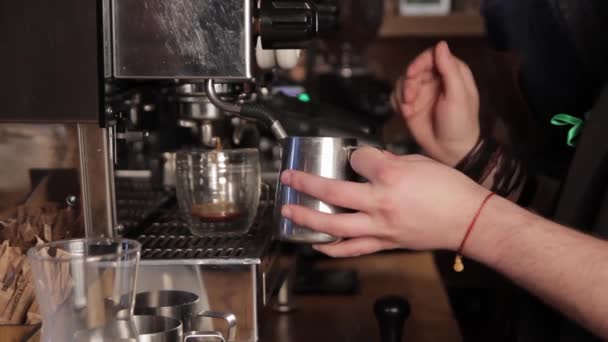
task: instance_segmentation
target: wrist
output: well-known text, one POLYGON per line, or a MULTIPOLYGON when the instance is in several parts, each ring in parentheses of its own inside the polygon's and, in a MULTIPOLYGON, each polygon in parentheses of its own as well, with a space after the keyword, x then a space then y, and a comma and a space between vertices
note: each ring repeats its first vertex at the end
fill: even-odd
POLYGON ((479 134, 475 134, 472 138, 467 141, 455 142, 453 141, 444 143, 444 145, 449 146, 446 150, 442 162, 446 165, 454 168, 458 166, 464 160, 469 156, 475 153, 481 146, 484 143, 479 134))
MULTIPOLYGON (((443 249, 455 252, 458 252, 467 235, 467 231, 471 230, 471 235, 475 234, 474 230, 478 230, 478 223, 472 221, 479 221, 475 217, 479 211, 479 216, 485 210, 485 206, 490 203, 483 204, 490 193, 490 192, 482 187, 477 185, 473 185, 474 189, 464 198, 460 198, 457 214, 452 220, 452 229, 448 230, 449 234, 444 234, 443 243, 444 241, 443 249), (474 226, 470 229, 473 222, 474 226)), ((463 249, 467 249, 466 245, 463 249)))
POLYGON ((538 220, 537 216, 507 200, 497 195, 490 199, 481 212, 477 222, 476 227, 463 250, 463 254, 468 257, 476 260, 494 268, 498 268, 499 264, 504 260, 505 251, 511 249, 513 241, 517 241, 517 236, 522 233, 525 229, 531 227, 538 220))

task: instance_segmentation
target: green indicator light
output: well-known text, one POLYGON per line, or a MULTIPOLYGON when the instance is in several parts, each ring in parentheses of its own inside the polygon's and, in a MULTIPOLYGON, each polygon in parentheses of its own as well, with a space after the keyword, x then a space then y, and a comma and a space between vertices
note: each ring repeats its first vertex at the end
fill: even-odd
POLYGON ((306 93, 303 93, 299 94, 298 97, 297 97, 299 101, 304 102, 306 103, 311 101, 310 95, 306 93))

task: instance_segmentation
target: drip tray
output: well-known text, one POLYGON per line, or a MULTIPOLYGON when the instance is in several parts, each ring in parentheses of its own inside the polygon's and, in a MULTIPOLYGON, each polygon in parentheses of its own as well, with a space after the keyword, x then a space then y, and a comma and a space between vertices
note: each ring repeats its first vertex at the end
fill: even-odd
MULTIPOLYGON (((152 186, 147 182, 120 178, 117 182, 117 195, 118 221, 123 227, 127 237, 135 239, 142 244, 141 258, 144 263, 167 264, 259 264, 264 257, 277 246, 272 241, 272 222, 269 209, 259 213, 255 223, 246 234, 216 234, 203 237, 194 236, 189 231, 186 223, 179 219, 174 191, 163 191, 152 186)), ((268 208, 268 203, 261 205, 268 208)))
POLYGON ((217 235, 201 237, 191 235, 184 223, 174 222, 172 223, 156 223, 152 225, 136 238, 142 245, 142 259, 195 259, 209 263, 225 263, 232 260, 241 264, 245 261, 254 262, 259 260, 271 241, 260 225, 256 225, 251 228, 249 233, 242 235, 217 235))

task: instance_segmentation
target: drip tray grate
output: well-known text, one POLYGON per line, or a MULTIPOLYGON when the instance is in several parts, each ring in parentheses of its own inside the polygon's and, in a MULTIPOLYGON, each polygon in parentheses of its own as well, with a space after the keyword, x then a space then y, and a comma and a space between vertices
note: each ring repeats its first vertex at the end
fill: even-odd
POLYGON ((136 238, 142 245, 142 259, 243 259, 260 258, 269 241, 259 225, 252 227, 249 233, 241 235, 213 235, 202 237, 191 235, 184 223, 176 222, 169 223, 156 223, 146 229, 144 233, 136 238))

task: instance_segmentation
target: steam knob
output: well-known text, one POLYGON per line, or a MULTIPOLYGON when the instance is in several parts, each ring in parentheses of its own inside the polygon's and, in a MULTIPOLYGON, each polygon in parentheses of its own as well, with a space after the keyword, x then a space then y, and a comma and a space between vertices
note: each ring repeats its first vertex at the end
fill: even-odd
POLYGON ((327 4, 320 4, 311 0, 261 0, 257 19, 256 27, 257 31, 261 39, 263 49, 297 49, 303 47, 305 43, 316 37, 326 37, 336 32, 338 28, 338 11, 336 6, 327 4))
POLYGON ((374 305, 374 312, 379 324, 382 342, 402 342, 403 328, 405 321, 410 316, 410 305, 408 301, 402 297, 398 296, 386 296, 377 300, 374 305))

